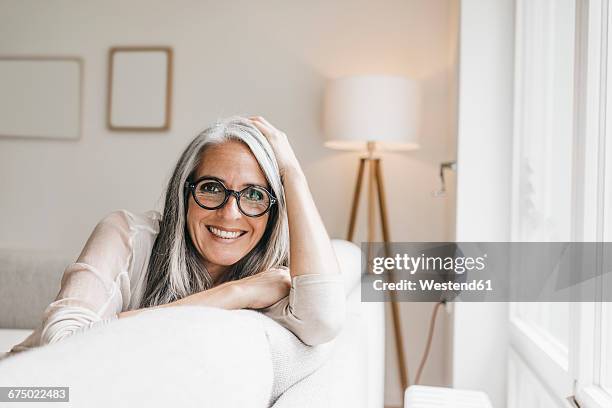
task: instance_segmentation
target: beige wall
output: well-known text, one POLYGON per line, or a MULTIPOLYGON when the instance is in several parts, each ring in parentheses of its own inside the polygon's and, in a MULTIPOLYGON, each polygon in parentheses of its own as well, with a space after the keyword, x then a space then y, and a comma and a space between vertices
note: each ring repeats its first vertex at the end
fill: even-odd
MULTIPOLYGON (((180 151, 197 132, 217 118, 236 113, 260 113, 286 131, 305 170, 321 214, 333 238, 345 235, 358 154, 332 152, 322 147, 321 99, 326 79, 342 75, 368 73, 403 74, 420 80, 426 93, 420 151, 383 157, 393 241, 452 239, 454 204, 452 197, 434 198, 430 193, 438 187, 438 163, 455 157, 455 134, 456 0, 306 1, 63 1, 0 0, 0 55, 75 55, 84 59, 83 137, 77 142, 0 139, 0 246, 12 248, 56 248, 77 254, 97 220, 117 207, 138 211, 160 207, 163 187, 180 151), (108 48, 117 45, 170 45, 175 51, 173 122, 170 132, 153 134, 114 133, 105 129, 106 69, 108 48)), ((402 311, 407 351, 413 377, 424 345, 431 304, 403 304, 402 311)), ((423 377, 424 383, 445 384, 445 317, 442 313, 429 363, 423 377)), ((398 405, 400 400, 391 335, 388 336, 387 404, 398 405)), ((356 240, 364 239, 364 228, 359 228, 356 240)))

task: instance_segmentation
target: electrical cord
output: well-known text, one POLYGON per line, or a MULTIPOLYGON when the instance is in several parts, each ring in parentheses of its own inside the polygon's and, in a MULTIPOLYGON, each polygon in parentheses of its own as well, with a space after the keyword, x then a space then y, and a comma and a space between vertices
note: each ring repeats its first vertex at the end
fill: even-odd
POLYGON ((434 307, 431 318, 428 337, 426 345, 420 365, 417 371, 414 384, 416 385, 419 384, 420 378, 428 357, 429 352, 430 350, 433 337, 433 331, 434 331, 437 314, 439 308, 447 302, 444 301, 439 301, 434 307))

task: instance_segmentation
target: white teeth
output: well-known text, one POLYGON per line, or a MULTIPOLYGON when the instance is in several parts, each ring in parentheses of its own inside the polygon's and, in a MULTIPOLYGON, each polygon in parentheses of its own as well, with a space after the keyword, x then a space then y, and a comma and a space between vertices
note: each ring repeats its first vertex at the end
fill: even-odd
POLYGON ((243 233, 241 232, 234 232, 224 231, 211 226, 207 228, 216 236, 227 239, 233 239, 238 237, 243 233))

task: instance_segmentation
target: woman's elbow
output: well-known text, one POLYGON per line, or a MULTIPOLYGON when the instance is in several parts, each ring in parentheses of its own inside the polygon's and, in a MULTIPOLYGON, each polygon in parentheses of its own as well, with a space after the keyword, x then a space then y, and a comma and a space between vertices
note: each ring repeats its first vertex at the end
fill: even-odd
POLYGON ((315 346, 329 342, 338 336, 341 332, 344 326, 345 318, 345 311, 343 307, 319 316, 303 326, 298 336, 303 343, 309 346, 315 346))
POLYGON ((300 275, 294 278, 289 310, 294 322, 292 329, 304 344, 314 346, 331 341, 341 332, 344 324, 346 312, 346 303, 344 285, 340 275, 328 274, 314 274, 310 275, 300 275))
POLYGON ((62 307, 50 313, 44 321, 40 339, 40 345, 52 344, 65 339, 77 333, 84 331, 91 327, 96 321, 100 319, 98 315, 90 310, 82 307, 62 307))

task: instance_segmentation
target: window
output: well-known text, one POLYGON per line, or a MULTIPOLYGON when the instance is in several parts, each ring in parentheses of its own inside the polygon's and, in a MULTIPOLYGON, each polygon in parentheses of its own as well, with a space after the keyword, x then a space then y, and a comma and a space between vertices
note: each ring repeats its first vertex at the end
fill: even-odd
MULTIPOLYGON (((520 241, 583 241, 612 242, 612 11, 608 0, 516 0, 514 169, 513 210, 512 230, 514 239, 520 241)), ((612 303, 602 302, 604 291, 612 291, 612 273, 599 277, 598 287, 602 292, 593 294, 593 301, 569 303, 518 303, 512 305, 510 318, 511 348, 509 355, 509 406, 564 407, 568 396, 574 395, 583 408, 612 407, 612 303), (527 394, 547 394, 532 400, 527 394)))
MULTIPOLYGON (((515 18, 515 124, 514 128, 512 240, 524 242, 572 241, 574 237, 573 225, 574 209, 574 169, 571 164, 574 156, 574 37, 575 3, 569 0, 517 0, 515 18)), ((532 303, 511 303, 510 316, 509 390, 520 390, 516 396, 509 393, 509 407, 516 408, 525 406, 542 407, 563 406, 563 399, 573 393, 573 379, 570 369, 571 342, 570 331, 570 303, 532 303)))

